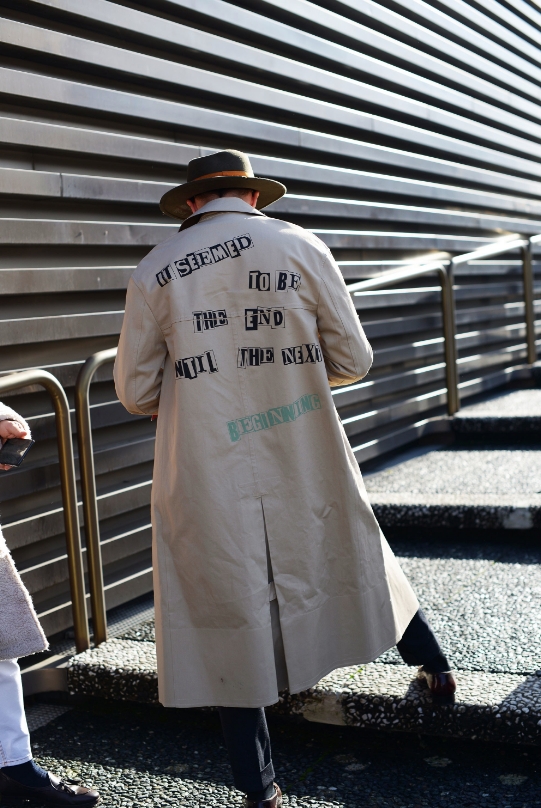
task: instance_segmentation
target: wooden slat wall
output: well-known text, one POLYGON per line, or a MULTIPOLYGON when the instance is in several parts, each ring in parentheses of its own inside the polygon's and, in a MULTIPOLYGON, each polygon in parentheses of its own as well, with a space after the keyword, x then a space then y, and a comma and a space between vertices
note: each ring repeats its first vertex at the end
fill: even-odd
MULTIPOLYGON (((348 282, 369 277, 419 257, 467 252, 511 233, 541 233, 541 10, 529 0, 386 0, 380 4, 369 0, 140 0, 3 0, 0 22, 0 344, 0 373, 40 366, 58 376, 72 401, 75 378, 86 356, 117 344, 128 277, 140 258, 178 226, 161 215, 156 203, 166 189, 184 180, 188 160, 219 148, 236 147, 250 152, 255 172, 285 181, 290 193, 268 211, 312 229, 331 247, 348 282)), ((360 463, 422 433, 428 418, 445 412, 445 381, 437 281, 429 279, 394 290, 353 295, 375 352, 375 365, 366 381, 335 393, 335 401, 360 463)), ((91 394, 108 606, 119 604, 151 589, 149 503, 154 431, 148 419, 130 417, 116 401, 109 367, 100 370, 91 394)), ((6 536, 49 635, 67 628, 71 620, 52 407, 44 392, 28 390, 7 399, 30 420, 38 443, 20 470, 1 475, 0 504, 6 536)), ((519 254, 462 266, 456 276, 462 398, 505 383, 526 361, 519 254)))

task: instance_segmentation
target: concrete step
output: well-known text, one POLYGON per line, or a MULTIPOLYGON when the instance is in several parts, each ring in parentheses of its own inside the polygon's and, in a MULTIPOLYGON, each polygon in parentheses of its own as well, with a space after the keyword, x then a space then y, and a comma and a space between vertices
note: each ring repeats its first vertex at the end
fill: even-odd
MULTIPOLYGON (((336 670, 319 682, 315 687, 298 694, 281 693, 280 702, 269 709, 280 714, 300 716, 314 722, 473 739, 505 741, 518 744, 541 744, 541 676, 462 671, 458 675, 458 686, 455 704, 446 705, 436 704, 425 685, 416 678, 413 668, 375 662, 362 667, 349 667, 336 670)), ((115 700, 154 703, 158 702, 158 690, 155 647, 153 642, 125 639, 112 639, 97 648, 73 658, 68 665, 68 687, 69 693, 115 700)))
POLYGON ((535 437, 541 438, 541 388, 508 392, 462 410, 453 420, 453 428, 458 435, 458 441, 451 445, 442 443, 415 447, 383 459, 362 472, 373 509, 383 528, 434 528, 502 530, 537 530, 541 525, 541 441, 535 437))
POLYGON ((452 423, 454 431, 460 435, 474 435, 478 436, 501 435, 511 435, 521 433, 541 437, 541 388, 516 390, 497 394, 481 402, 463 407, 455 416, 452 423))
POLYGON ((369 496, 375 515, 383 529, 396 528, 422 528, 472 530, 532 530, 541 528, 541 494, 533 494, 522 496, 511 493, 507 495, 499 494, 444 493, 440 494, 412 494, 404 492, 377 492, 369 491, 369 496))
MULTIPOLYGON (((538 637, 541 620, 541 548, 520 548, 513 544, 421 543, 395 544, 397 555, 457 675, 458 687, 455 705, 434 704, 426 687, 416 679, 416 669, 404 665, 394 647, 373 663, 336 670, 320 681, 314 688, 293 696, 285 692, 272 710, 318 722, 479 739, 508 741, 514 743, 541 744, 541 644, 538 637)), ((103 645, 71 659, 68 668, 68 687, 72 693, 109 699, 152 703, 158 701, 154 622, 148 615, 103 645)))

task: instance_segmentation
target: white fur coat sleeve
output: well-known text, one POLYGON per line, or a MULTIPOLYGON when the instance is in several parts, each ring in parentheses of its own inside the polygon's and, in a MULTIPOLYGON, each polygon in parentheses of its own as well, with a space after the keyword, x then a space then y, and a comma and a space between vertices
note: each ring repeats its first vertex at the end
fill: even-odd
MULTIPOLYGON (((34 609, 31 598, 16 569, 0 528, 0 660, 17 658, 45 650, 48 644, 34 609)), ((24 418, 10 408, 0 402, 0 421, 13 419, 22 424, 30 436, 30 429, 24 418)))
POLYGON ((22 416, 6 405, 0 402, 0 421, 7 420, 14 420, 19 422, 26 430, 28 432, 28 436, 31 437, 30 427, 26 421, 22 416))

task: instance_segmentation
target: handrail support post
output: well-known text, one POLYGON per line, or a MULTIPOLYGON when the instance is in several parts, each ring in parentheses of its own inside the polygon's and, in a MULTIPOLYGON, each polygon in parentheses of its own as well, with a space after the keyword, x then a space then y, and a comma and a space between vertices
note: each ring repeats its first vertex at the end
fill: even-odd
POLYGON ((537 357, 536 343, 535 322, 534 287, 533 264, 533 242, 530 238, 527 243, 522 249, 522 258, 525 312, 527 355, 527 360, 529 364, 535 364, 537 357))
POLYGON ((102 559, 96 486, 89 395, 90 385, 95 373, 101 366, 114 360, 118 350, 114 348, 95 353, 86 360, 77 377, 75 388, 75 406, 77 426, 77 436, 79 451, 79 460, 85 531, 94 640, 96 646, 107 640, 107 621, 102 559))
POLYGON ((458 382, 458 370, 456 340, 456 316, 453 279, 454 275, 452 261, 447 268, 441 266, 438 270, 441 287, 441 296, 446 372, 446 381, 448 394, 447 399, 448 416, 454 416, 460 407, 460 398, 458 382))

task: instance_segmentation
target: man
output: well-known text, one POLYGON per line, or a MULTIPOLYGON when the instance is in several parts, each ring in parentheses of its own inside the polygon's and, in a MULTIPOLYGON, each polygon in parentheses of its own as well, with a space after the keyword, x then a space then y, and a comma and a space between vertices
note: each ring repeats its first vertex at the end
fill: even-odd
POLYGON ((156 247, 139 265, 130 282, 115 372, 117 395, 131 413, 159 414, 152 495, 157 644, 160 702, 170 707, 218 706, 237 788, 245 792, 248 805, 275 808, 281 803, 280 789, 275 786, 264 707, 277 701, 280 688, 299 693, 339 666, 367 663, 397 642, 407 663, 423 665, 432 690, 450 694, 454 686, 449 666, 372 514, 358 467, 333 404, 329 386, 353 383, 367 374, 373 356, 340 273, 327 247, 312 234, 294 225, 267 217, 259 210, 284 195, 286 188, 273 180, 254 177, 248 156, 230 149, 190 161, 187 183, 168 192, 161 200, 162 211, 184 221, 178 233, 156 247))
MULTIPOLYGON (((0 588, 1 598, 0 621, 0 798, 11 796, 58 805, 91 807, 98 802, 99 794, 95 790, 69 783, 44 770, 33 760, 24 708, 21 676, 17 658, 45 650, 48 644, 34 609, 30 596, 18 574, 0 529, 0 588)), ((25 420, 9 407, 0 402, 0 444, 9 439, 30 437, 30 430, 25 420)), ((10 466, 0 465, 2 471, 10 471, 10 466)))

